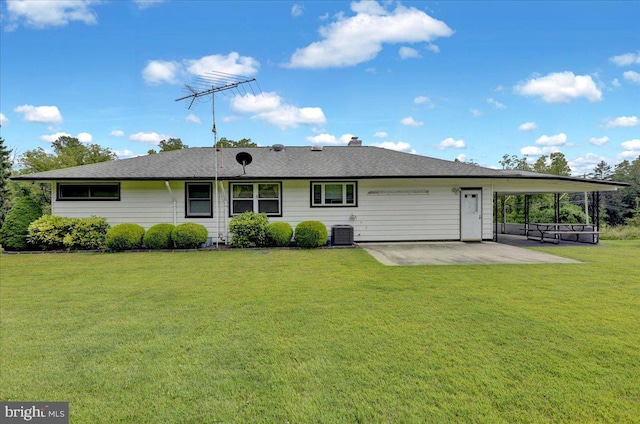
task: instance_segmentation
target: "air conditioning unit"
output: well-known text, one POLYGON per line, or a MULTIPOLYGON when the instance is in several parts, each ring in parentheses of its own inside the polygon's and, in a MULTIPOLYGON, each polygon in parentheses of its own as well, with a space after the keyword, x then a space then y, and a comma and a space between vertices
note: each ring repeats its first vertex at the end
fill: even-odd
POLYGON ((354 245, 354 231, 353 226, 349 225, 333 225, 332 228, 331 241, 333 246, 339 246, 354 245))

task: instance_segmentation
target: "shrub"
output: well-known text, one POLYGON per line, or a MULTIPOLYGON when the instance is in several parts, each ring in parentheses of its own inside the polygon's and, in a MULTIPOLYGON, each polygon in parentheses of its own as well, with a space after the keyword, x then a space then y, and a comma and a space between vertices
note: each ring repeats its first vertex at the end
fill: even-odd
POLYGON ((64 248, 64 239, 71 231, 74 223, 73 219, 67 217, 47 215, 43 215, 29 225, 27 239, 30 244, 44 250, 52 250, 64 248))
POLYGON ((283 247, 288 246, 290 242, 293 235, 293 230, 290 224, 283 222, 274 222, 268 224, 265 231, 268 244, 272 246, 283 247))
POLYGON ((297 246, 305 248, 315 248, 326 244, 328 237, 328 233, 325 225, 318 221, 303 221, 296 226, 295 233, 295 239, 297 246))
POLYGON ((29 197, 23 197, 17 201, 7 214, 3 225, 0 231, 0 244, 7 250, 25 250, 31 246, 27 238, 29 225, 36 220, 42 215, 42 211, 39 205, 29 197))
POLYGON ((172 233, 175 228, 174 224, 162 223, 161 224, 157 224, 148 229, 143 238, 144 244, 148 249, 168 249, 173 247, 172 233))
POLYGON ((63 241, 65 248, 72 250, 90 250, 101 249, 106 246, 106 235, 110 227, 105 217, 92 216, 88 218, 78 218, 72 219, 71 231, 63 237, 63 241))
POLYGON ((137 224, 129 223, 124 223, 116 225, 108 230, 106 234, 106 247, 112 250, 127 250, 140 248, 142 245, 142 240, 145 232, 143 227, 137 224))
POLYGON ((640 240, 640 227, 632 226, 626 225, 628 226, 619 226, 605 227, 601 229, 600 240, 640 240))
POLYGON ((104 248, 106 233, 109 228, 106 218, 94 216, 87 218, 72 218, 48 215, 45 215, 30 224, 28 230, 28 240, 31 245, 36 246, 43 250, 52 250, 65 248, 79 250, 88 250, 104 248))
POLYGON ((207 241, 208 233, 207 229, 203 225, 195 223, 183 223, 175 227, 172 232, 172 238, 176 248, 186 249, 199 247, 207 241))
POLYGON ((252 211, 248 211, 234 217, 229 224, 229 230, 233 235, 230 245, 237 248, 246 248, 257 247, 266 245, 266 228, 268 224, 268 219, 265 213, 259 214, 252 211))

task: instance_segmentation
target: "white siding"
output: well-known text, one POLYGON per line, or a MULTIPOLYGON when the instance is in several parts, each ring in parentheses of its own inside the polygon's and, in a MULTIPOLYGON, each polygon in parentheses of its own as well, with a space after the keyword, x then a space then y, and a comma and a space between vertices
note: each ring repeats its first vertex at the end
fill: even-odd
MULTIPOLYGON (((310 180, 283 181, 282 206, 283 217, 270 217, 270 221, 286 221, 294 227, 301 221, 316 220, 323 222, 330 233, 332 225, 346 224, 354 226, 354 237, 356 242, 377 241, 455 240, 460 239, 460 195, 456 188, 483 188, 483 238, 491 239, 493 234, 492 213, 493 194, 489 180, 467 180, 394 179, 390 180, 358 180, 358 205, 353 207, 311 207, 310 180)), ((54 215, 77 217, 96 215, 106 217, 111 225, 128 222, 138 223, 146 229, 157 223, 174 223, 173 200, 163 181, 135 182, 123 181, 121 185, 121 201, 58 201, 54 198, 52 209, 54 215)), ((225 200, 228 195, 228 182, 224 182, 220 191, 220 215, 214 211, 214 218, 185 218, 184 181, 172 181, 170 185, 176 200, 176 223, 195 222, 205 225, 211 237, 215 239, 216 228, 220 227, 220 240, 224 242, 229 216, 225 200)))

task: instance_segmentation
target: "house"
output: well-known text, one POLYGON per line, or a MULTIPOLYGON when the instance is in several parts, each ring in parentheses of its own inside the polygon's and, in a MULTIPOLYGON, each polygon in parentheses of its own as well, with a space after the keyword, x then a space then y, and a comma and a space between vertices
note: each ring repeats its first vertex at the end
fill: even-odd
POLYGON ((362 145, 359 140, 352 140, 349 146, 291 147, 277 144, 269 147, 237 148, 193 148, 19 176, 14 179, 52 182, 52 214, 61 216, 82 217, 93 215, 106 217, 111 225, 133 221, 147 228, 155 224, 193 222, 203 224, 208 230, 211 244, 229 242, 228 225, 230 218, 245 211, 265 212, 271 220, 288 222, 294 227, 303 220, 319 220, 327 226, 330 234, 334 226, 348 225, 352 227, 354 242, 454 240, 470 241, 491 240, 497 236, 497 223, 492 219, 500 195, 511 193, 540 193, 595 192, 614 190, 621 184, 604 181, 509 170, 498 170, 362 145))

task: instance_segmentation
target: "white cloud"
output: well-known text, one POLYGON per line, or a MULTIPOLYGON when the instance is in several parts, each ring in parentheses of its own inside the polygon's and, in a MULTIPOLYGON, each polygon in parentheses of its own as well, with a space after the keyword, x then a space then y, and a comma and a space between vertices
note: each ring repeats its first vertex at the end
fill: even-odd
POLYGON ((614 119, 608 119, 606 125, 607 128, 622 127, 632 127, 640 125, 640 119, 636 116, 622 116, 614 119))
POLYGON ((122 137, 124 136, 124 132, 121 130, 115 130, 111 132, 110 135, 116 137, 122 137))
POLYGON ((418 96, 413 99, 414 104, 422 105, 423 104, 430 108, 434 108, 436 106, 435 105, 429 97, 425 96, 418 96))
POLYGON ((296 68, 321 68, 353 66, 374 59, 382 49, 384 44, 411 43, 430 42, 440 37, 450 37, 454 31, 443 22, 435 19, 418 9, 397 4, 393 11, 386 9, 377 2, 373 1, 351 2, 351 9, 356 16, 346 17, 342 14, 338 14, 335 21, 318 29, 322 40, 312 43, 306 47, 297 49, 290 59, 288 66, 296 68))
POLYGON ((567 134, 561 133, 559 134, 550 136, 544 135, 538 138, 535 142, 536 145, 547 146, 558 146, 565 145, 567 140, 567 134))
POLYGON ((421 58, 420 54, 416 49, 404 46, 401 46, 399 50, 399 55, 401 59, 417 58, 421 58))
POLYGON ((548 154, 560 151, 559 147, 553 145, 550 146, 545 146, 541 148, 537 146, 527 146, 520 149, 520 154, 527 156, 539 156, 544 154, 548 154))
POLYGON ((410 117, 406 117, 401 120, 401 123, 406 126, 410 126, 419 127, 424 125, 424 122, 418 121, 416 121, 413 117, 409 116, 410 117))
POLYGON ((302 5, 300 4, 294 4, 292 7, 291 11, 291 15, 294 17, 298 17, 303 15, 304 13, 304 9, 302 5))
POLYGON ((589 143, 593 145, 600 146, 601 146, 609 142, 610 141, 609 137, 605 136, 599 138, 593 137, 589 139, 589 143))
POLYGON ((170 137, 167 135, 162 135, 155 132, 139 132, 129 136, 129 140, 150 144, 157 145, 160 141, 169 139, 170 137))
POLYGON ((591 76, 587 75, 576 75, 571 72, 562 72, 558 73, 552 73, 544 77, 534 78, 519 84, 514 87, 515 92, 524 96, 539 96, 545 101, 551 103, 568 103, 572 100, 581 97, 587 98, 589 101, 594 102, 602 99, 602 92, 596 85, 591 76))
POLYGON ((466 144, 464 140, 460 139, 461 140, 456 140, 450 137, 440 142, 436 147, 441 150, 443 150, 449 148, 454 148, 459 149, 466 148, 466 144))
POLYGON ((624 79, 634 84, 640 84, 640 73, 633 71, 627 71, 623 73, 623 75, 624 79))
POLYGON ((532 131, 538 128, 538 125, 534 122, 525 122, 518 127, 518 130, 523 131, 532 131))
POLYGON ((181 67, 179 63, 171 61, 152 60, 147 63, 147 65, 142 72, 143 79, 149 84, 159 84, 164 83, 175 84, 179 82, 178 77, 181 67))
POLYGON ((628 53, 616 56, 611 57, 609 60, 616 65, 621 67, 636 64, 640 64, 640 51, 635 53, 628 53))
POLYGON ((222 73, 215 77, 224 81, 223 74, 227 74, 251 76, 258 72, 260 65, 258 61, 251 57, 243 56, 236 52, 232 52, 227 55, 215 55, 205 56, 198 59, 185 59, 181 62, 173 61, 154 60, 148 61, 146 66, 142 71, 142 77, 149 84, 160 84, 164 83, 175 84, 179 83, 181 78, 194 75, 205 76, 213 71, 222 73))
POLYGON ((23 121, 29 122, 51 124, 60 123, 63 119, 59 109, 55 106, 41 106, 23 105, 14 109, 15 112, 23 114, 23 121))
POLYGON ((86 143, 91 143, 93 140, 93 138, 91 134, 86 132, 82 132, 78 134, 76 138, 81 142, 86 143))
POLYGON ((462 154, 464 153, 460 154, 456 157, 457 160, 461 162, 465 162, 467 158, 466 154, 462 154))
MULTIPOLYGON (((69 137, 74 137, 70 134, 65 132, 58 132, 48 135, 43 135, 38 138, 42 141, 51 143, 64 136, 69 137)), ((80 132, 76 137, 80 142, 85 143, 90 143, 94 140, 91 134, 86 132, 80 132)))
POLYGON ((396 142, 384 141, 386 142, 377 143, 373 144, 374 146, 396 151, 404 152, 409 153, 415 154, 418 152, 412 148, 410 144, 405 142, 400 141, 396 142))
POLYGON ((65 136, 68 137, 72 137, 71 134, 64 132, 58 132, 53 134, 47 135, 43 135, 38 138, 42 141, 51 143, 57 140, 61 137, 65 136))
POLYGON ((187 122, 198 123, 196 124, 201 124, 201 122, 200 118, 193 114, 189 114, 185 119, 187 122))
POLYGON ((135 157, 141 155, 136 154, 132 151, 127 149, 123 150, 116 150, 115 152, 118 158, 121 159, 135 157))
POLYGON ((81 22, 89 25, 97 23, 96 13, 89 7, 100 2, 96 0, 67 0, 45 1, 21 0, 7 0, 6 5, 9 21, 8 29, 13 31, 21 22, 24 26, 39 29, 64 26, 72 22, 81 22))
POLYGON ((259 95, 247 94, 243 96, 237 96, 232 99, 231 104, 232 109, 237 113, 249 113, 253 114, 253 118, 264 120, 283 129, 292 127, 296 127, 301 124, 308 125, 321 125, 327 122, 321 107, 304 107, 300 108, 289 104, 283 103, 283 99, 274 92, 267 92, 259 95))
POLYGON ((426 48, 427 50, 432 52, 433 53, 438 53, 440 52, 440 48, 437 45, 429 43, 426 48))
POLYGON ((479 117, 483 115, 482 111, 481 111, 477 109, 471 109, 470 111, 473 117, 479 117))
POLYGON ((539 156, 543 154, 542 149, 536 146, 527 146, 520 149, 520 153, 525 156, 539 156))
POLYGON ((251 76, 257 74, 260 66, 259 62, 252 57, 242 56, 236 52, 232 52, 227 55, 212 55, 193 60, 185 60, 188 72, 195 75, 206 75, 207 72, 215 71, 229 74, 251 76))
POLYGON ((134 0, 134 4, 135 2, 141 10, 146 9, 160 3, 167 1, 168 0, 134 0))
POLYGON ((571 169, 573 175, 583 175, 586 173, 591 173, 596 166, 602 161, 607 161, 607 158, 592 153, 588 153, 585 155, 568 161, 569 166, 571 169))
POLYGON ((506 107, 505 105, 498 101, 492 98, 488 98, 487 101, 487 103, 494 105, 497 109, 505 109, 506 107))
POLYGON ((0 126, 6 126, 8 125, 10 121, 9 120, 4 114, 0 113, 0 126))
POLYGON ((618 159, 622 161, 623 160, 634 160, 640 155, 640 151, 636 151, 630 150, 632 151, 624 151, 617 155, 618 159))
POLYGON ((640 139, 633 139, 621 143, 621 145, 625 150, 630 151, 640 151, 640 139))
POLYGON ((611 83, 614 87, 620 87, 621 85, 621 84, 617 78, 616 78, 612 80, 611 83))
POLYGON ((323 133, 318 135, 306 137, 306 139, 314 145, 347 145, 353 136, 352 134, 345 134, 339 137, 339 138, 331 134, 323 133))
POLYGON ((386 138, 388 137, 388 133, 383 131, 379 131, 372 135, 376 138, 386 138))

